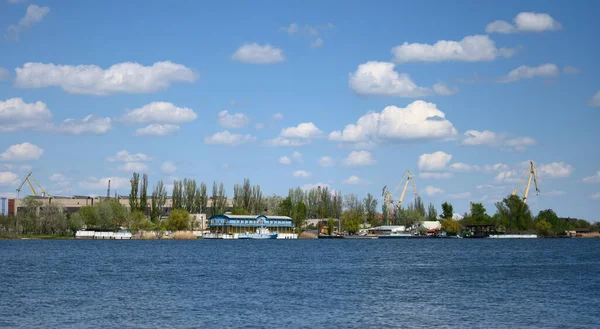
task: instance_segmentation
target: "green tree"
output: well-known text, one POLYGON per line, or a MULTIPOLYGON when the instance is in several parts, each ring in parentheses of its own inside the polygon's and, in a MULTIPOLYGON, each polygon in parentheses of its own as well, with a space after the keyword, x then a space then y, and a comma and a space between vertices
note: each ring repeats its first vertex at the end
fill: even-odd
POLYGON ((460 232, 461 228, 461 226, 459 222, 452 219, 444 219, 442 220, 441 221, 442 231, 448 232, 451 233, 456 233, 460 232))
POLYGON ((85 222, 79 212, 77 212, 72 214, 69 218, 68 223, 69 230, 74 234, 85 226, 85 222))
POLYGON ((437 219, 437 211, 435 207, 432 203, 430 203, 428 209, 427 216, 428 220, 432 221, 436 221, 437 219))
POLYGON ((538 214, 536 217, 536 223, 544 220, 548 223, 551 224, 552 228, 553 234, 561 236, 562 235, 566 235, 566 231, 570 230, 570 226, 568 222, 563 220, 560 220, 556 214, 552 209, 546 209, 538 212, 538 214))
POLYGON ((288 195, 288 197, 282 200, 279 205, 279 213, 284 216, 292 216, 293 208, 292 201, 291 203, 291 199, 288 195))
POLYGON ((537 231, 539 235, 546 237, 550 235, 551 235, 552 231, 553 231, 552 226, 551 222, 550 224, 546 219, 540 219, 535 225, 536 231, 537 231))
POLYGON ((203 181, 200 186, 200 207, 199 209, 200 213, 206 214, 207 210, 208 197, 207 194, 207 187, 205 183, 203 181))
POLYGON ((166 189, 162 180, 159 180, 152 193, 152 204, 153 210, 150 212, 152 213, 151 218, 152 222, 160 221, 164 212, 164 207, 168 198, 166 189))
POLYGON ((94 207, 90 206, 82 206, 77 212, 84 224, 88 229, 92 229, 98 227, 98 223, 95 212, 94 207))
POLYGON ((335 220, 333 218, 329 218, 327 221, 327 227, 328 235, 332 235, 335 229, 335 220))
POLYGON ((518 231, 524 231, 533 228, 533 223, 531 213, 528 206, 516 195, 509 195, 508 197, 504 198, 502 202, 497 202, 496 207, 502 224, 509 232, 518 231))
POLYGON ((482 203, 471 203, 471 213, 469 217, 470 217, 472 221, 476 224, 486 224, 490 222, 490 217, 491 216, 487 215, 486 210, 482 203))
POLYGON ((167 229, 171 231, 184 230, 189 230, 190 224, 189 213, 184 210, 179 209, 171 211, 169 216, 167 225, 167 229))
POLYGON ((194 205, 195 195, 197 188, 196 180, 192 179, 185 178, 183 182, 183 208, 190 213, 194 212, 194 205))
POLYGON ((453 215, 453 208, 451 204, 447 202, 444 202, 442 205, 442 218, 447 219, 451 219, 453 215))
POLYGON ((298 231, 302 230, 303 227, 306 220, 307 214, 307 210, 305 205, 301 200, 294 208, 295 217, 293 219, 294 223, 298 231))
POLYGON ((356 234, 360 229, 360 225, 364 220, 364 216, 357 210, 347 210, 342 213, 341 218, 340 218, 343 224, 346 231, 351 234, 356 234))
POLYGON ((139 188, 139 174, 134 172, 131 181, 130 179, 131 187, 130 192, 129 199, 130 211, 134 211, 139 208, 138 194, 139 188))
POLYGON ((234 215, 250 215, 250 212, 242 208, 236 207, 234 208, 232 208, 231 214, 234 215))
POLYGON ((366 197, 363 201, 366 215, 366 219, 368 223, 374 226, 376 225, 378 221, 377 214, 377 201, 369 192, 366 197))
MULTIPOLYGON (((139 210, 145 215, 147 212, 147 202, 148 196, 147 192, 148 186, 148 176, 147 174, 143 174, 141 184, 140 199, 139 210)), ((132 211, 134 211, 133 209, 132 207, 132 211)))

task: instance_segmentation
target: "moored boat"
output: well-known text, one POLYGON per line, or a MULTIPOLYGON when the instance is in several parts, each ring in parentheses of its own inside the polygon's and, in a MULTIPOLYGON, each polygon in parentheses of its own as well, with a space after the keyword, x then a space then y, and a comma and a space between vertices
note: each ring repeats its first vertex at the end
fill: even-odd
POLYGON ((262 227, 258 227, 255 233, 248 233, 248 232, 241 234, 238 235, 238 239, 277 239, 278 233, 276 232, 270 232, 268 228, 262 227))

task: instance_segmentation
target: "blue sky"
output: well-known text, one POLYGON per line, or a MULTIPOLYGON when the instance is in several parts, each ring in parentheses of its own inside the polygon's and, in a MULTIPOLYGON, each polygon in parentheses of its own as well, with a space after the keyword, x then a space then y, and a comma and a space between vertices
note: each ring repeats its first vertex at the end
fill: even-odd
POLYGON ((469 209, 469 201, 482 202, 492 214, 495 203, 513 190, 525 172, 524 162, 532 159, 539 169, 541 195, 530 194, 528 202, 534 212, 551 207, 560 215, 596 220, 600 207, 600 156, 596 150, 600 137, 596 126, 600 120, 600 75, 597 13, 600 5, 592 1, 565 2, 553 1, 518 2, 466 1, 461 3, 377 1, 340 3, 333 1, 276 3, 271 1, 172 2, 154 1, 101 2, 4 0, 0 5, 0 21, 3 32, 0 56, 0 194, 13 197, 19 182, 29 172, 52 194, 104 194, 109 177, 118 193, 127 194, 132 168, 149 173, 151 183, 188 177, 207 182, 224 181, 228 193, 246 177, 261 185, 265 194, 285 194, 290 187, 325 184, 344 193, 380 195, 382 186, 395 186, 408 168, 416 175, 417 189, 426 202, 451 202, 459 214, 469 209))

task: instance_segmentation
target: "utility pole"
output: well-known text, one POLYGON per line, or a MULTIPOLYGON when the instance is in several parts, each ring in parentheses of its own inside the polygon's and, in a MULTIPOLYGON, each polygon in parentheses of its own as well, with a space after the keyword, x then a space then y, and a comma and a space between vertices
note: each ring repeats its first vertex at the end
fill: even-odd
POLYGON ((111 182, 109 179, 108 184, 107 195, 107 199, 111 198, 110 197, 110 182, 111 182))

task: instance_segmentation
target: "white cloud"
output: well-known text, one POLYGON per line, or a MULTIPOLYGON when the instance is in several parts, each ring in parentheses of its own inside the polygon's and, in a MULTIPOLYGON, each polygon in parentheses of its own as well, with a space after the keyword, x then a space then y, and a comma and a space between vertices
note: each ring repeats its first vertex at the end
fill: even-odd
POLYGON ((431 89, 417 86, 411 79, 409 75, 405 73, 400 74, 394 71, 395 64, 391 63, 371 61, 363 64, 360 64, 355 72, 349 74, 349 87, 355 91, 358 95, 381 96, 412 97, 422 97, 432 95, 431 89))
POLYGON ((540 176, 543 177, 545 176, 553 178, 563 178, 568 177, 573 173, 574 169, 572 165, 561 162, 551 162, 553 163, 539 165, 540 176))
POLYGON ((25 16, 19 21, 19 25, 24 28, 29 28, 33 25, 39 23, 51 10, 47 7, 40 7, 34 4, 30 4, 27 8, 25 16))
POLYGON ((577 68, 572 66, 566 66, 563 68, 563 72, 566 74, 576 74, 580 72, 581 71, 577 68))
POLYGON ((264 128, 264 124, 262 123, 256 123, 255 125, 255 129, 258 130, 260 130, 264 128))
POLYGON ((498 79, 498 82, 514 82, 525 79, 532 79, 536 77, 547 78, 557 77, 560 73, 560 69, 554 64, 546 63, 536 67, 532 67, 523 65, 511 71, 505 76, 498 79))
POLYGON ((8 3, 11 4, 18 4, 27 2, 29 0, 8 0, 8 3))
POLYGON ((595 193, 591 195, 590 194, 590 198, 596 200, 600 200, 600 192, 596 192, 598 193, 595 193))
POLYGON ((232 55, 232 59, 243 63, 254 64, 266 64, 277 63, 285 61, 286 59, 281 49, 274 47, 268 44, 261 46, 256 43, 246 44, 242 46, 232 55))
POLYGON ((342 183, 345 184, 353 185, 360 184, 363 182, 358 176, 352 175, 345 179, 344 179, 342 183))
POLYGON ((0 164, 0 169, 5 170, 17 170, 21 172, 26 171, 31 171, 32 167, 29 165, 17 165, 6 163, 2 164, 0 164))
POLYGON ((9 80, 10 78, 10 73, 8 69, 1 67, 0 68, 0 81, 9 80))
POLYGON ((0 172, 0 186, 11 185, 18 183, 17 176, 17 175, 11 172, 0 172))
POLYGON ((591 104, 589 105, 596 107, 600 107, 600 89, 591 99, 589 103, 591 104))
POLYGON ((177 166, 173 162, 169 161, 164 161, 166 162, 163 162, 160 168, 163 173, 170 175, 174 174, 177 170, 177 166))
POLYGON ((312 139, 317 138, 323 137, 324 133, 315 125, 311 122, 306 123, 302 123, 295 127, 291 127, 285 128, 281 130, 279 136, 274 139, 265 142, 266 145, 275 146, 301 146, 310 143, 312 139))
POLYGON ((127 151, 126 150, 122 150, 122 151, 117 152, 115 156, 111 156, 107 157, 107 161, 112 162, 138 162, 149 161, 153 158, 145 154, 141 153, 131 154, 127 151))
POLYGON ((322 46, 324 42, 324 40, 322 38, 318 37, 315 41, 311 43, 311 47, 313 48, 317 48, 322 46))
POLYGON ((124 115, 119 119, 124 122, 131 124, 156 123, 162 123, 179 124, 189 122, 194 120, 197 118, 197 114, 191 109, 186 107, 180 108, 169 102, 153 102, 136 109, 130 110, 126 110, 124 115))
POLYGON ((446 195, 448 198, 457 199, 464 199, 472 197, 470 192, 461 192, 463 193, 448 194, 446 195))
POLYGON ((448 179, 452 178, 452 174, 448 172, 420 172, 419 174, 419 178, 426 179, 448 179))
POLYGON ((494 132, 486 130, 481 131, 473 130, 469 130, 464 133, 464 139, 462 140, 462 144, 471 146, 480 145, 495 147, 499 147, 506 151, 525 151, 530 146, 536 145, 537 141, 530 137, 522 137, 508 138, 507 134, 494 132))
POLYGON ((47 108, 46 104, 40 101, 33 103, 25 103, 22 98, 12 98, 5 101, 0 101, 0 132, 11 132, 24 129, 28 129, 44 127, 52 117, 51 111, 47 108))
POLYGON ((127 162, 117 168, 121 171, 132 172, 143 172, 148 171, 148 166, 145 164, 141 162, 127 162))
POLYGON ((16 77, 15 86, 22 88, 32 88, 59 87, 70 93, 77 94, 87 94, 103 96, 118 93, 151 93, 168 88, 174 82, 186 82, 191 83, 197 79, 197 74, 183 65, 167 61, 155 63, 151 66, 144 66, 137 63, 127 62, 116 64, 107 69, 103 69, 95 65, 83 65, 73 66, 26 62, 21 68, 16 68, 16 77))
POLYGON ((439 151, 429 154, 423 154, 419 156, 418 163, 418 167, 420 171, 438 171, 445 170, 447 164, 452 160, 452 155, 441 151, 439 151))
POLYGON ((441 194, 444 193, 444 190, 440 188, 434 187, 430 185, 427 185, 423 190, 425 194, 429 196, 433 196, 437 194, 441 194))
POLYGON ((581 180, 585 183, 600 183, 600 171, 599 171, 594 175, 583 178, 583 180, 581 180))
POLYGON ((377 162, 373 159, 371 152, 362 150, 363 151, 352 151, 342 162, 343 165, 349 167, 353 167, 373 165, 377 162))
POLYGON ((349 124, 341 131, 333 131, 329 136, 329 140, 334 141, 350 143, 362 143, 387 141, 416 140, 444 140, 454 138, 458 133, 450 121, 446 120, 443 112, 437 109, 436 105, 419 100, 411 103, 405 108, 401 108, 394 106, 387 106, 380 112, 370 112, 359 118, 356 124, 349 124))
POLYGON ((264 145, 270 146, 291 147, 297 147, 305 145, 310 143, 312 141, 308 140, 295 140, 284 138, 280 136, 279 136, 275 138, 264 142, 264 145))
POLYGON ((296 151, 294 151, 292 155, 292 158, 297 162, 301 162, 303 161, 302 154, 300 152, 296 151))
POLYGON ((218 113, 218 124, 225 128, 242 128, 250 123, 250 118, 244 114, 240 113, 230 114, 226 109, 218 113))
POLYGON ((488 24, 485 29, 486 33, 500 33, 504 34, 520 32, 539 32, 560 30, 563 28, 561 24, 549 15, 544 13, 525 12, 521 12, 513 19, 514 25, 508 22, 499 20, 488 24))
POLYGON ((487 35, 475 35, 466 37, 459 41, 455 41, 441 40, 432 45, 428 44, 414 43, 410 44, 406 42, 399 46, 394 47, 391 52, 394 56, 393 61, 397 63, 414 62, 427 62, 460 61, 472 62, 485 61, 491 61, 499 57, 511 57, 515 51, 514 49, 500 48, 496 48, 494 41, 490 39, 487 35))
POLYGON ((562 196, 566 194, 566 192, 561 190, 553 190, 549 192, 541 192, 542 195, 547 196, 562 196))
POLYGON ((234 134, 230 133, 229 131, 225 130, 226 131, 216 133, 212 135, 204 137, 205 144, 219 145, 232 146, 237 146, 249 143, 256 141, 256 137, 250 135, 234 134))
POLYGON ((275 113, 274 115, 273 113, 272 120, 275 121, 279 121, 283 119, 283 114, 279 113, 275 113))
POLYGON ((180 129, 179 125, 167 124, 151 124, 145 127, 136 129, 134 135, 139 136, 162 136, 171 135, 177 133, 180 129))
POLYGON ((298 26, 296 23, 292 23, 287 27, 281 27, 280 30, 284 31, 291 35, 298 32, 298 26))
POLYGON ((305 191, 315 189, 319 187, 321 187, 321 189, 324 189, 325 187, 329 188, 330 186, 330 185, 325 183, 319 182, 320 183, 312 184, 306 184, 302 186, 301 185, 301 189, 305 191))
POLYGON ((111 189, 115 190, 122 189, 130 187, 130 179, 126 178, 116 177, 108 177, 99 179, 95 177, 90 177, 85 180, 79 182, 79 186, 83 188, 89 189, 91 191, 98 191, 96 190, 106 191, 110 179, 111 189))
POLYGON ((109 130, 111 129, 111 119, 107 117, 103 118, 94 116, 93 115, 89 115, 82 119, 74 119, 70 118, 65 120, 59 126, 52 128, 56 131, 75 135, 79 135, 83 133, 105 134, 109 130))
POLYGON ((312 175, 308 172, 304 170, 298 170, 293 173, 294 178, 295 177, 302 178, 307 178, 311 176, 312 175))
POLYGON ((289 165, 293 162, 292 161, 289 157, 285 156, 283 156, 279 158, 278 161, 280 164, 289 165))
POLYGON ((520 173, 515 170, 508 170, 506 171, 502 171, 498 173, 494 179, 497 182, 515 183, 520 182, 523 176, 523 173, 520 173))
POLYGON ((51 175, 49 178, 50 181, 56 183, 67 181, 66 177, 64 175, 55 173, 56 174, 51 175))
POLYGON ((37 160, 43 155, 44 151, 43 149, 31 143, 25 142, 26 143, 12 145, 0 154, 0 160, 5 161, 26 161, 37 160))
POLYGON ((437 83, 433 85, 433 90, 436 94, 440 95, 451 96, 449 95, 454 95, 459 92, 459 88, 457 87, 448 87, 445 83, 441 82, 437 82, 437 83))
POLYGON ((300 123, 298 126, 294 127, 285 128, 281 130, 280 135, 281 137, 295 139, 309 139, 321 137, 324 133, 316 126, 311 122, 306 123, 300 123))
POLYGON ((325 156, 323 157, 321 157, 319 161, 319 165, 322 167, 331 167, 335 165, 335 163, 331 156, 325 156))

